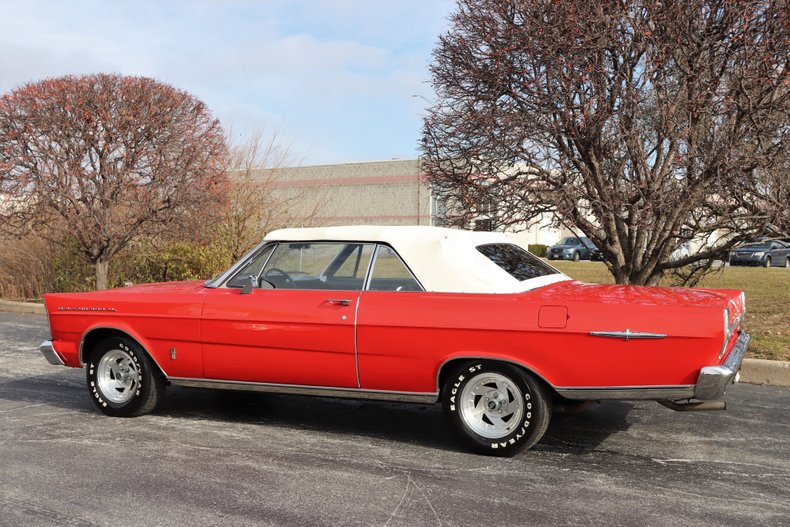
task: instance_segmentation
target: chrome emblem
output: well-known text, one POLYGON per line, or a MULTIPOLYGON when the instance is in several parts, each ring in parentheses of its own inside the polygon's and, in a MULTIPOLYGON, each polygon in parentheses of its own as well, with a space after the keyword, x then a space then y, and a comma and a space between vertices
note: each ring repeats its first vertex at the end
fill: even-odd
POLYGON ((627 341, 633 339, 661 339, 666 338, 666 334, 639 332, 632 332, 629 328, 624 331, 591 331, 590 334, 592 336, 614 338, 619 338, 627 341))

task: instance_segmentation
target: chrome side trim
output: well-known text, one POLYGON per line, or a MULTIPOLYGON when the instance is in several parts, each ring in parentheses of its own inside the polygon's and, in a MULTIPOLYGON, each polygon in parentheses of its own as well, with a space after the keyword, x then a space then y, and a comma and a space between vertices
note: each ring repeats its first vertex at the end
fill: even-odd
POLYGON ((362 290, 358 292, 357 301, 355 308, 354 319, 354 351, 357 388, 361 387, 361 383, 359 365, 358 342, 358 318, 359 306, 362 299, 362 291, 366 291, 370 280, 373 267, 379 251, 379 244, 373 244, 372 253, 365 272, 365 277, 362 286, 362 290))
POLYGON ((560 395, 568 399, 579 400, 648 400, 669 399, 669 400, 690 398, 694 396, 695 385, 672 385, 668 386, 630 386, 608 387, 559 387, 555 388, 560 395))
POLYGON ((620 338, 627 341, 633 339, 662 339, 667 337, 666 334, 642 332, 633 332, 628 329, 624 331, 590 331, 591 336, 615 338, 620 338))
POLYGON ((343 388, 255 382, 212 379, 201 379, 172 377, 167 379, 174 385, 186 387, 235 390, 275 393, 361 399, 432 404, 438 401, 438 392, 429 393, 425 392, 402 392, 378 390, 366 390, 355 388, 343 388))
POLYGON ((361 300, 362 295, 358 293, 357 299, 355 307, 354 318, 354 350, 355 368, 357 387, 360 388, 361 386, 359 364, 358 341, 358 317, 359 307, 361 300))
POLYGON ((65 365, 64 361, 60 357, 54 348, 53 344, 51 340, 48 340, 41 343, 39 347, 39 350, 47 361, 52 365, 65 365))
POLYGON ((368 289, 371 278, 372 270, 374 268, 378 255, 380 247, 380 244, 375 244, 373 252, 367 268, 365 278, 363 282, 362 291, 367 291, 368 289))
POLYGON ((437 386, 440 390, 439 379, 442 370, 447 363, 455 359, 474 360, 486 360, 513 364, 529 371, 538 377, 559 394, 567 399, 578 400, 643 400, 676 399, 691 398, 694 394, 695 385, 646 385, 624 386, 609 386, 601 387, 593 386, 571 387, 559 387, 555 386, 533 369, 515 361, 493 357, 469 356, 461 356, 445 360, 440 366, 437 372, 437 386))

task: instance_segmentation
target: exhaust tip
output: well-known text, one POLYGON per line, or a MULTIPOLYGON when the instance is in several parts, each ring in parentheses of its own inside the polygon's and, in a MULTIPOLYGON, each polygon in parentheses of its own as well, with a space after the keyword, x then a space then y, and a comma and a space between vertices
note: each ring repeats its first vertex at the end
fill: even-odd
POLYGON ((709 411, 726 410, 726 401, 721 400, 709 401, 695 401, 679 402, 667 400, 658 400, 657 402, 663 406, 679 412, 700 411, 709 411))

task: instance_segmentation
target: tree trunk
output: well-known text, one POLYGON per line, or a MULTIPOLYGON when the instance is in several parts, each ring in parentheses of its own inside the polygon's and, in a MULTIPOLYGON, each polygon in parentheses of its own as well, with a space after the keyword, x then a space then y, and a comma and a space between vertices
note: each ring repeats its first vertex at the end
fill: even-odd
POLYGON ((639 270, 633 270, 629 273, 626 269, 613 267, 610 271, 614 278, 616 283, 622 285, 642 285, 657 286, 662 278, 663 273, 655 272, 649 275, 645 275, 645 273, 639 270))
POLYGON ((95 286, 96 290, 107 289, 109 284, 108 276, 109 268, 109 260, 103 259, 99 259, 94 263, 95 273, 95 286))

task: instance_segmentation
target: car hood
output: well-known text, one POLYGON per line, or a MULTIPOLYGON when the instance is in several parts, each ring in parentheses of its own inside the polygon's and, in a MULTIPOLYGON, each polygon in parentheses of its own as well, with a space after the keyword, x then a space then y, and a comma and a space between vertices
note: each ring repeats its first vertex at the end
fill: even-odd
POLYGON ((639 286, 631 285, 613 285, 587 284, 572 280, 548 285, 534 292, 542 300, 554 302, 586 302, 610 304, 653 305, 669 305, 707 307, 726 307, 735 298, 739 297, 741 292, 736 290, 705 289, 695 288, 639 286))
POLYGON ((136 285, 120 288, 113 290, 98 291, 97 293, 107 292, 110 293, 114 291, 132 293, 183 293, 196 292, 204 287, 205 281, 200 280, 196 281, 182 281, 144 284, 136 285))
POLYGON ((553 249, 570 249, 581 248, 581 246, 575 245, 554 245, 549 248, 550 250, 553 249))
POLYGON ((146 305, 150 311, 169 311, 174 304, 202 306, 202 298, 197 298, 199 293, 204 286, 202 281, 185 281, 148 284, 96 291, 77 293, 48 293, 43 296, 48 313, 67 312, 99 313, 104 312, 127 312, 138 311, 140 305, 146 305))
POLYGON ((88 296, 99 299, 117 296, 121 296, 141 294, 152 294, 193 293, 198 291, 204 287, 204 281, 179 281, 177 282, 168 282, 144 284, 82 293, 58 293, 57 296, 67 298, 67 297, 84 298, 88 296))

